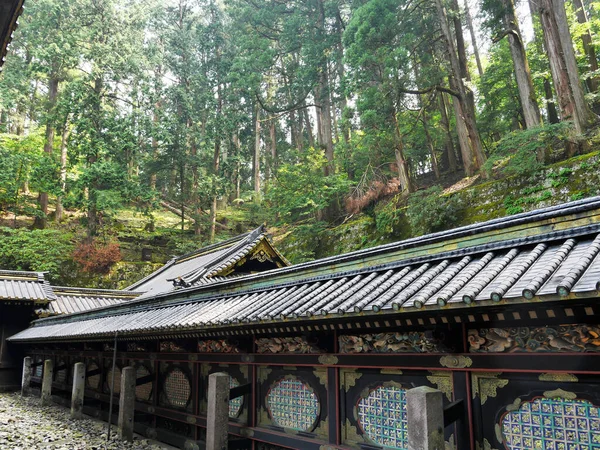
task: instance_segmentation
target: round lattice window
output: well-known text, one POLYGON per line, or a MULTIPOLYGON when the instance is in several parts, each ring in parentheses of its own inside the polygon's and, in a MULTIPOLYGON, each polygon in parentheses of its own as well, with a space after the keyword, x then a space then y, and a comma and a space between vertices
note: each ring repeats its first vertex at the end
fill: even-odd
MULTIPOLYGON (((86 377, 86 382, 89 387, 95 390, 96 390, 100 389, 101 375, 98 373, 95 374, 88 377, 86 377)), ((92 373, 98 371, 99 367, 96 363, 93 362, 88 365, 87 370, 88 373, 92 373)))
POLYGON ((318 398, 312 389, 306 384, 296 379, 284 378, 275 383, 268 392, 267 397, 267 406, 270 415, 274 423, 280 427, 292 429, 300 431, 309 431, 313 429, 317 421, 319 415, 320 405, 318 398))
POLYGON ((519 409, 505 414, 500 423, 505 447, 510 450, 531 449, 600 449, 600 408, 585 400, 576 399, 572 400, 561 398, 538 398, 531 401, 522 403, 519 409))
POLYGON ((358 424, 366 435, 373 441, 378 444, 389 448, 404 449, 408 448, 407 420, 406 403, 406 391, 400 387, 383 385, 376 388, 370 391, 367 397, 361 398, 358 402, 357 406, 358 414, 358 424))
MULTIPOLYGON (((121 382, 121 370, 119 367, 115 367, 114 376, 114 385, 113 392, 116 396, 120 394, 121 382)), ((111 367, 107 373, 105 384, 105 390, 110 393, 111 389, 111 386, 113 386, 113 371, 111 367)))
MULTIPOLYGON (((136 398, 141 401, 149 401, 152 396, 152 392, 153 384, 151 380, 146 383, 136 386, 136 398)), ((136 378, 139 379, 147 377, 152 374, 145 366, 141 365, 136 368, 136 378)))
POLYGON ((187 405, 191 395, 191 389, 190 382, 186 374, 181 370, 176 368, 170 371, 167 375, 164 382, 164 395, 168 403, 172 406, 179 408, 185 408, 187 405))
MULTIPOLYGON (((229 416, 234 418, 238 417, 241 411, 243 403, 243 396, 241 396, 236 398, 229 401, 229 416)), ((230 389, 240 386, 240 384, 235 378, 230 376, 230 389)))

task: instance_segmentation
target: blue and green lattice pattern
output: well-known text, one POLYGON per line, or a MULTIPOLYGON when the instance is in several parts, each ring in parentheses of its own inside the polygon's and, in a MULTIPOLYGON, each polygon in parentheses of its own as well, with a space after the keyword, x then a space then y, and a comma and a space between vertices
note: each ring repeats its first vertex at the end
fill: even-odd
MULTIPOLYGON (((229 401, 229 416, 234 418, 238 417, 242 406, 243 396, 241 396, 236 398, 229 401)), ((234 378, 230 376, 230 389, 237 387, 241 384, 234 378)))
POLYGON ((302 431, 310 431, 314 426, 318 418, 320 406, 319 401, 316 395, 310 387, 301 381, 292 379, 282 379, 273 385, 267 395, 267 406, 272 419, 275 424, 281 427, 302 431))
POLYGON ((535 449, 550 450, 600 450, 600 409, 589 402, 584 400, 570 400, 562 398, 547 399, 542 397, 532 401, 523 403, 519 409, 505 415, 502 421, 502 432, 506 447, 511 450, 531 450, 535 449))
POLYGON ((370 392, 368 396, 360 399, 357 406, 358 410, 358 421, 360 426, 366 435, 373 441, 378 444, 388 448, 399 449, 408 449, 408 444, 406 399, 406 391, 401 388, 392 386, 388 387, 384 386, 380 386, 370 392))

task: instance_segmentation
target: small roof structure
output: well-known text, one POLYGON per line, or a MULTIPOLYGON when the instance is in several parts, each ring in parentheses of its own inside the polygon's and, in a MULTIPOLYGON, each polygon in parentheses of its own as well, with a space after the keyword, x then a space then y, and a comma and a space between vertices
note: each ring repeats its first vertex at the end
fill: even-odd
POLYGON ((372 320, 371 324, 393 323, 398 327, 409 327, 419 323, 434 326, 493 316, 503 317, 510 311, 514 318, 526 313, 541 318, 554 314, 553 306, 569 304, 567 310, 582 302, 596 301, 600 295, 600 197, 526 213, 312 262, 190 288, 110 307, 64 317, 38 320, 28 329, 12 337, 11 341, 75 341, 110 338, 117 330, 124 339, 151 338, 176 335, 205 336, 278 332, 282 330, 326 330, 354 325, 358 320, 372 320))
POLYGON ((6 56, 8 44, 12 41, 12 34, 17 27, 17 20, 21 13, 22 13, 24 0, 0 0, 0 71, 6 56))
POLYGON ((0 303, 28 303, 44 305, 56 299, 56 297, 49 283, 45 278, 43 272, 0 270, 0 303))
POLYGON ((43 308, 36 311, 38 317, 45 317, 87 311, 98 308, 120 304, 134 299, 142 295, 138 292, 129 292, 121 290, 111 290, 68 287, 52 287, 56 298, 43 308))
POLYGON ((267 233, 264 224, 253 231, 237 236, 228 240, 211 245, 179 257, 174 258, 162 267, 148 276, 130 286, 125 290, 142 293, 142 298, 169 292, 175 289, 203 285, 246 274, 291 265, 274 247, 267 233))

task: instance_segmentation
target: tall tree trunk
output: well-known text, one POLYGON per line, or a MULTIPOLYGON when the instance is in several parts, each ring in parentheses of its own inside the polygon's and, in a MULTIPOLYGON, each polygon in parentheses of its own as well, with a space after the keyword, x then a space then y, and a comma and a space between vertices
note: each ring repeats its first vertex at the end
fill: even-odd
POLYGON ((538 10, 555 89, 557 94, 559 107, 562 120, 573 120, 576 132, 581 134, 595 123, 595 116, 585 102, 578 73, 572 74, 573 62, 566 62, 574 57, 570 35, 565 36, 565 27, 569 28, 566 23, 560 26, 559 22, 567 18, 563 4, 557 5, 559 0, 540 0, 538 10), (581 92, 576 100, 572 82, 575 81, 575 90, 581 92), (563 43, 567 43, 568 48, 565 49, 563 43))
POLYGON ((260 104, 257 103, 255 110, 255 141, 253 157, 253 171, 254 189, 254 193, 256 201, 260 201, 261 194, 260 189, 260 153, 261 133, 260 110, 260 104))
POLYGON ((427 145, 429 149, 431 159, 431 163, 436 179, 439 180, 441 175, 440 176, 440 172, 438 160, 433 142, 429 129, 427 115, 424 110, 422 116, 422 121, 426 138, 427 145))
MULTIPOLYGON (((97 194, 98 182, 94 180, 87 189, 88 204, 87 213, 87 234, 88 240, 90 240, 97 235, 98 227, 97 194)), ((95 126, 95 140, 98 140, 102 133, 101 106, 101 98, 103 86, 103 82, 102 78, 96 78, 94 82, 94 99, 95 103, 93 107, 95 118, 94 116, 95 126)), ((98 155, 95 149, 88 155, 87 160, 88 166, 90 167, 97 162, 98 155)))
MULTIPOLYGON (((590 26, 585 8, 581 0, 573 0, 573 5, 576 11, 577 19, 579 23, 585 26, 585 30, 582 36, 582 42, 584 51, 587 57, 590 71, 598 73, 599 68, 598 61, 590 30, 590 26)), ((600 84, 600 75, 596 75, 587 78, 586 83, 590 92, 597 92, 600 84)), ((597 102, 596 107, 596 113, 600 108, 600 102, 597 102)))
POLYGON ((457 163, 452 134, 450 128, 450 124, 448 115, 448 111, 444 93, 438 93, 439 106, 441 117, 441 122, 445 137, 445 153, 448 165, 448 170, 452 173, 456 172, 457 168, 457 163))
MULTIPOLYGON (((538 54, 546 54, 544 37, 541 28, 539 10, 539 6, 536 0, 528 0, 529 10, 530 8, 530 14, 534 30, 534 38, 536 47, 538 54)), ((544 75, 543 81, 546 106, 549 123, 554 124, 559 123, 560 120, 558 114, 554 97, 554 95, 550 81, 550 77, 548 75, 544 75)), ((548 67, 550 70, 550 66, 548 62, 548 67)))
POLYGON ((458 2, 458 0, 451 0, 452 14, 452 18, 455 31, 456 45, 461 76, 468 81, 472 80, 468 69, 468 60, 466 52, 466 47, 462 27, 460 9, 458 2))
POLYGON ((517 85, 525 123, 527 129, 538 127, 542 124, 541 117, 539 109, 524 45, 523 43, 513 0, 503 0, 505 15, 504 14, 505 28, 512 57, 517 85))
POLYGON ((234 179, 235 191, 235 198, 239 199, 241 195, 241 165, 240 161, 241 149, 241 144, 237 130, 232 137, 235 150, 236 160, 234 175, 235 181, 234 179))
MULTIPOLYGON (((55 132, 55 113, 58 94, 59 80, 57 75, 53 72, 49 80, 48 91, 48 96, 46 112, 46 124, 45 135, 44 152, 50 156, 53 152, 55 132)), ((47 223, 48 206, 49 202, 49 197, 47 192, 39 192, 39 203, 42 215, 36 218, 34 224, 34 228, 45 228, 47 223)))
POLYGON ((451 88, 457 92, 458 96, 455 108, 457 122, 457 126, 465 170, 467 176, 472 176, 475 171, 479 170, 485 161, 481 139, 477 127, 474 114, 471 103, 469 94, 461 76, 461 68, 448 23, 446 10, 441 0, 435 0, 440 23, 451 65, 451 71, 454 75, 450 77, 451 83, 451 88), (466 146, 463 125, 466 130, 468 138, 469 145, 466 146))
MULTIPOLYGON (((319 98, 316 99, 320 106, 320 133, 328 164, 326 167, 325 174, 330 175, 334 173, 334 150, 332 128, 332 118, 330 98, 330 88, 328 72, 328 64, 327 55, 324 50, 320 56, 318 87, 319 98)), ((317 30, 318 35, 323 42, 326 36, 324 0, 317 0, 318 9, 317 30)))
POLYGON ((415 186, 412 180, 408 164, 404 154, 404 148, 402 136, 394 107, 391 110, 391 118, 394 128, 394 146, 396 162, 400 184, 400 190, 404 193, 410 193, 415 191, 415 186))
POLYGON ((586 131, 598 123, 598 116, 593 112, 585 99, 583 87, 580 79, 578 66, 575 56, 572 38, 569 29, 568 20, 564 4, 564 0, 543 0, 552 3, 554 13, 558 27, 558 32, 562 47, 563 55, 566 65, 572 92, 576 114, 582 130, 586 131))
POLYGON ((62 195, 66 190, 67 166, 67 145, 69 133, 69 125, 68 118, 64 125, 61 138, 61 143, 60 150, 61 148, 60 165, 61 195, 57 196, 56 207, 55 220, 57 223, 61 223, 64 212, 62 201, 62 195))
POLYGON ((471 38, 471 41, 478 71, 479 76, 482 77, 483 75, 483 70, 480 56, 474 27, 468 4, 468 0, 464 0, 465 15, 467 26, 469 30, 471 38))
POLYGON ((304 119, 307 136, 309 147, 315 148, 315 142, 310 119, 308 107, 303 109, 303 113, 302 115, 304 119))

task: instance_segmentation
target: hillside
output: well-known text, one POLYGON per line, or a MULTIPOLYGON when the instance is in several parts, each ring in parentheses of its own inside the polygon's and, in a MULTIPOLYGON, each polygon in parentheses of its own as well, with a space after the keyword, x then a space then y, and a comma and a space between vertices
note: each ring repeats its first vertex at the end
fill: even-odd
MULTIPOLYGON (((485 182, 479 177, 462 179, 455 183, 421 190, 407 198, 399 194, 385 197, 373 202, 360 213, 347 216, 341 224, 335 225, 307 220, 286 225, 268 224, 276 245, 293 264, 339 254, 433 232, 518 213, 600 194, 600 152, 596 151, 555 163, 527 174, 503 177, 485 182)), ((0 215, 0 260, 4 269, 49 270, 54 284, 107 288, 123 288, 151 272, 171 258, 207 244, 208 236, 194 235, 188 220, 184 223, 186 230, 181 232, 181 218, 166 209, 154 211, 150 217, 130 209, 122 209, 106 220, 99 242, 118 244, 120 256, 103 268, 85 268, 77 262, 74 253, 78 245, 85 240, 85 228, 81 223, 81 215, 74 211, 67 211, 66 220, 58 225, 52 222, 47 230, 29 230, 35 219, 31 216, 14 216, 6 214, 0 215)), ((269 215, 250 200, 219 211, 217 240, 223 240, 258 226, 269 215)))

